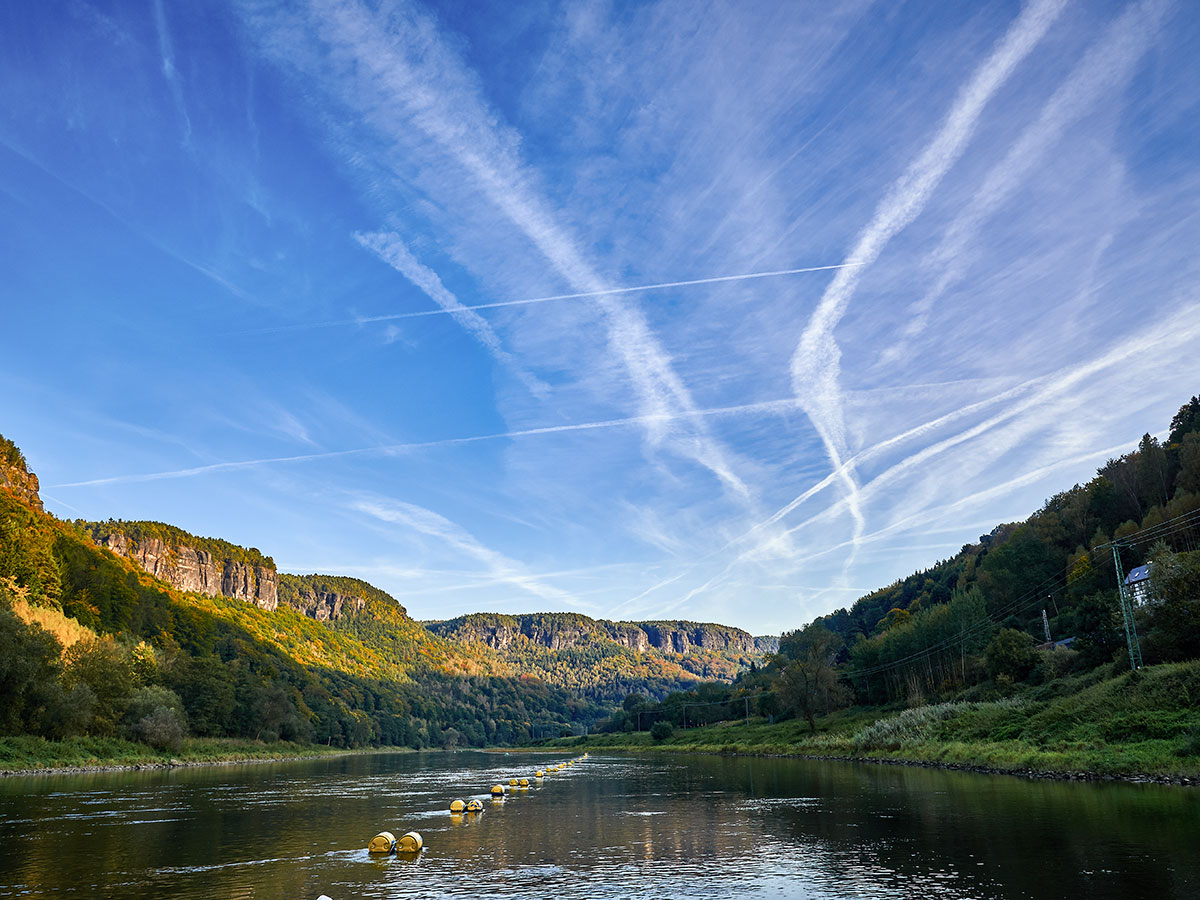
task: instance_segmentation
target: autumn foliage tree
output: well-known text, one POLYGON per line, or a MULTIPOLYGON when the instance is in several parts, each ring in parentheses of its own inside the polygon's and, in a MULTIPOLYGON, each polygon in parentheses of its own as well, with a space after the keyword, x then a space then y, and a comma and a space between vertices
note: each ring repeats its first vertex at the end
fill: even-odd
POLYGON ((812 732, 816 734, 816 717, 848 704, 851 698, 850 691, 839 682, 834 666, 835 657, 842 645, 841 638, 820 623, 812 623, 803 629, 784 635, 780 644, 780 656, 786 660, 780 673, 776 688, 784 705, 806 720, 812 732))

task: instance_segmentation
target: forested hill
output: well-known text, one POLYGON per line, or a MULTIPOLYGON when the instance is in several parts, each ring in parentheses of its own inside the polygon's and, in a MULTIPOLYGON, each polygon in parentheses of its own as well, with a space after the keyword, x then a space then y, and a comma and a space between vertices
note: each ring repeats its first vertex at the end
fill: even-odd
POLYGON ((440 635, 413 620, 389 594, 361 580, 333 575, 279 573, 269 555, 215 538, 202 538, 161 522, 64 522, 42 510, 36 478, 16 445, 0 436, 0 727, 0 734, 135 736, 168 747, 185 735, 284 738, 346 746, 379 743, 418 747, 514 743, 591 724, 633 691, 657 698, 707 678, 729 679, 760 656, 748 634, 719 626, 697 626, 668 638, 684 653, 623 646, 611 640, 551 648, 524 657, 460 635, 440 635), (710 647, 716 633, 725 634, 724 649, 710 647))
POLYGON ((270 612, 286 607, 344 632, 398 649, 403 642, 418 648, 432 640, 441 647, 459 648, 470 660, 469 671, 514 676, 534 676, 550 685, 569 688, 597 702, 621 701, 631 691, 658 697, 706 678, 728 681, 775 649, 775 638, 757 638, 730 626, 685 622, 613 623, 572 613, 548 613, 514 616, 482 613, 427 624, 426 633, 389 594, 362 580, 342 576, 277 573, 272 559, 254 548, 243 548, 222 540, 192 535, 174 526, 156 522, 111 520, 75 523, 99 545, 137 563, 149 573, 182 590, 245 601, 270 612))
POLYGON ((518 615, 480 613, 424 624, 435 634, 455 642, 492 648, 518 672, 537 674, 549 682, 585 688, 596 672, 604 672, 604 698, 621 701, 628 693, 648 693, 656 697, 701 678, 728 681, 777 648, 777 639, 757 638, 740 629, 717 624, 680 621, 660 622, 618 622, 594 619, 577 613, 545 613, 518 615))
POLYGON ((977 589, 988 616, 1001 625, 1044 637, 1042 612, 1045 608, 1052 638, 1079 637, 1093 655, 1106 658, 1123 639, 1113 633, 1109 593, 1117 588, 1111 550, 1092 551, 1115 540, 1130 543, 1120 553, 1124 571, 1149 561, 1156 538, 1166 538, 1170 549, 1193 550, 1200 546, 1200 532, 1195 525, 1173 530, 1165 525, 1200 509, 1200 397, 1192 397, 1172 418, 1165 443, 1146 433, 1134 450, 1101 466, 1094 478, 1051 497, 1024 522, 1000 524, 951 558, 859 598, 849 609, 841 609, 819 620, 851 645, 861 638, 883 635, 966 592, 977 589))

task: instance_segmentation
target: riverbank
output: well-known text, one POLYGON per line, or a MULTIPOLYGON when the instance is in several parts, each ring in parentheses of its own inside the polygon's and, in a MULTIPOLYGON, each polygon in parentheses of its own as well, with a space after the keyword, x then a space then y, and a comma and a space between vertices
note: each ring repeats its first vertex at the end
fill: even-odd
POLYGON ((158 751, 144 744, 113 738, 86 737, 55 741, 35 737, 18 736, 0 738, 0 776, 71 774, 106 771, 124 771, 219 765, 265 763, 353 754, 406 752, 404 748, 370 748, 354 750, 284 742, 266 743, 248 740, 205 738, 190 739, 176 752, 158 751))
POLYGON ((658 742, 645 732, 602 734, 552 742, 551 747, 783 756, 907 765, 1069 780, 1113 779, 1191 784, 1200 783, 1200 662, 1156 666, 1106 679, 1089 676, 1061 680, 1031 690, 994 699, 949 702, 910 708, 851 708, 820 719, 815 736, 804 722, 792 720, 771 724, 761 719, 737 720, 677 731, 658 742))

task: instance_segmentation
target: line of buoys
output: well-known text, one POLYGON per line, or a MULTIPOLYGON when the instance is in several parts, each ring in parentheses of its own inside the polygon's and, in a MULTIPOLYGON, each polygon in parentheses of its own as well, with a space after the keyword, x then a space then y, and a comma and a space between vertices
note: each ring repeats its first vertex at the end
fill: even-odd
MULTIPOLYGON (((382 831, 370 839, 367 849, 370 854, 379 855, 395 853, 403 855, 417 855, 423 848, 423 838, 418 832, 412 831, 405 833, 398 841, 391 832, 382 831)), ((460 799, 454 799, 448 806, 452 815, 461 815, 465 813, 477 813, 483 810, 483 803, 476 798, 466 802, 460 799)), ((547 774, 575 765, 588 757, 586 752, 581 758, 569 760, 565 763, 536 770, 535 776, 542 779, 547 774)), ((489 790, 493 799, 503 799, 506 792, 504 785, 496 784, 489 790)), ((511 787, 529 788, 529 779, 513 777, 508 780, 511 787)))
MULTIPOLYGON (((458 798, 450 802, 449 808, 452 815, 459 816, 465 812, 471 814, 482 812, 483 804, 479 799, 473 799, 465 803, 458 798)), ((551 773, 557 772, 571 766, 587 757, 586 752, 583 757, 541 769, 536 770, 535 777, 541 779, 551 773)), ((489 793, 494 801, 503 801, 507 792, 504 785, 497 783, 491 787, 489 793)), ((510 788, 530 788, 530 778, 511 777, 508 782, 510 788)), ((390 837, 390 833, 383 833, 372 840, 371 847, 375 847, 375 841, 386 836, 391 839, 393 848, 397 846, 395 839, 390 837)), ((420 836, 416 835, 419 844, 420 836)), ((375 850, 371 852, 387 852, 375 850)))

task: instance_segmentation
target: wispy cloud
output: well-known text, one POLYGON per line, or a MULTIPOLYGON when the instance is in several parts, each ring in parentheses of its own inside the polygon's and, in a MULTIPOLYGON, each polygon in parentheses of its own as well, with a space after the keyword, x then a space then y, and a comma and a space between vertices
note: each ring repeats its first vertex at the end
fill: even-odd
POLYGON ((544 601, 557 605, 566 605, 576 608, 582 605, 578 599, 568 592, 543 582, 529 572, 523 565, 484 545, 465 529, 441 515, 418 505, 376 496, 362 496, 350 502, 353 509, 382 521, 402 526, 435 539, 451 550, 473 559, 484 565, 490 576, 498 582, 518 588, 544 601))
POLYGON ((163 0, 154 0, 155 24, 158 40, 162 66, 162 73, 167 83, 182 121, 184 145, 190 145, 192 137, 192 124, 185 105, 182 87, 175 63, 175 53, 166 17, 163 0))
POLYGON ((475 78, 441 36, 436 23, 421 9, 404 3, 397 6, 388 20, 353 0, 313 0, 301 23, 270 9, 253 18, 265 43, 290 67, 302 60, 319 69, 322 82, 332 83, 339 101, 359 110, 374 129, 400 144, 414 127, 437 144, 479 191, 546 259, 560 278, 576 292, 595 294, 613 354, 623 364, 635 395, 649 448, 666 449, 707 469, 742 503, 752 503, 752 490, 737 473, 731 454, 711 435, 690 393, 643 316, 610 294, 611 287, 587 260, 584 250, 537 188, 540 175, 523 161, 518 137, 483 98, 475 78), (677 434, 662 427, 678 415, 688 420, 688 430, 677 434), (399 18, 403 24, 398 28, 388 26, 399 18))
POLYGON ((418 261, 399 236, 393 233, 358 233, 353 236, 363 246, 404 276, 436 303, 444 313, 451 314, 460 325, 477 339, 497 361, 509 368, 535 396, 544 397, 550 390, 549 385, 526 370, 502 345, 500 338, 488 322, 472 310, 467 308, 447 289, 434 271, 418 261))
MULTIPOLYGON (((1170 4, 1165 0, 1145 0, 1130 5, 1092 46, 1042 108, 1034 122, 1026 128, 944 232, 941 241, 924 259, 923 268, 931 272, 941 271, 934 286, 908 308, 912 319, 903 329, 901 340, 884 349, 879 364, 890 365, 904 356, 912 339, 927 327, 931 308, 944 294, 963 279, 979 251, 974 245, 985 222, 1012 198, 1019 187, 1072 125, 1102 101, 1119 95, 1133 75, 1136 65, 1151 45, 1170 4)), ((1103 243, 1106 248, 1111 242, 1111 235, 1103 243)))
MULTIPOLYGON (((796 397, 814 424, 845 492, 856 536, 866 528, 854 467, 843 465, 846 452, 844 409, 840 381, 840 350, 833 334, 862 276, 865 267, 876 261, 890 240, 917 217, 948 170, 962 155, 987 104, 1044 36, 1065 5, 1065 0, 1032 0, 960 92, 933 139, 890 189, 857 239, 846 260, 860 266, 839 271, 823 295, 801 337, 792 359, 791 372, 796 397)), ((855 556, 853 547, 846 563, 847 571, 855 556)))

